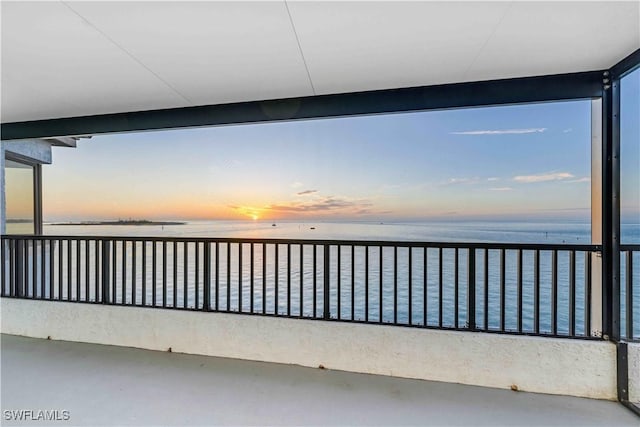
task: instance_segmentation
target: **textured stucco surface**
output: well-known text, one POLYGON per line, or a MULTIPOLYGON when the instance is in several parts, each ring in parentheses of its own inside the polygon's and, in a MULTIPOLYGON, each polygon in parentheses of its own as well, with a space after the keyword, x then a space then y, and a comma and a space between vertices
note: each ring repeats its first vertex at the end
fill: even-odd
MULTIPOLYGON (((638 426, 638 418, 617 402, 562 396, 515 392, 507 390, 316 369, 293 366, 100 345, 1 335, 0 356, 2 375, 0 402, 2 409, 30 409, 69 410, 70 421, 53 423, 33 422, 21 425, 120 425, 326 425, 506 426, 638 426)), ((21 424, 2 419, 2 425, 21 424)))
POLYGON ((1 303, 2 333, 59 340, 115 345, 160 350, 171 348, 175 352, 318 367, 322 365, 330 369, 503 388, 515 385, 522 391, 569 395, 605 399, 616 399, 615 346, 608 342, 427 330, 375 325, 354 324, 227 314, 25 300, 2 298, 1 303))
POLYGON ((640 343, 628 343, 628 359, 629 367, 628 365, 629 383, 629 400, 633 402, 640 402, 640 343))

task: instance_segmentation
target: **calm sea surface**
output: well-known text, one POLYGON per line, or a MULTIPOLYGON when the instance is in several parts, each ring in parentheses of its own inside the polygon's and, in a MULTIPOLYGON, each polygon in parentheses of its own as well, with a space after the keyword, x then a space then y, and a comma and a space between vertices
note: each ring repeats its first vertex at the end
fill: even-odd
MULTIPOLYGON (((466 266, 456 274, 453 249, 442 249, 442 267, 438 249, 413 248, 398 248, 395 264, 393 248, 365 248, 333 247, 331 251, 331 312, 334 317, 390 322, 436 325, 455 326, 456 318, 462 327, 467 321, 466 293, 467 278, 466 266), (456 278, 459 284, 457 300, 455 294, 456 278), (443 285, 440 305, 440 280, 443 285), (369 267, 365 268, 365 259, 369 259, 369 267), (394 286, 398 287, 394 303, 394 286)), ((571 222, 562 223, 524 222, 432 222, 416 223, 313 222, 261 221, 204 221, 168 226, 117 226, 45 225, 44 233, 48 235, 74 236, 203 237, 312 239, 450 242, 545 243, 590 244, 590 224, 571 222)), ((287 246, 281 247, 277 263, 274 244, 263 253, 259 246, 251 257, 249 245, 220 245, 218 254, 220 268, 211 297, 220 310, 247 311, 252 305, 257 312, 310 316, 322 313, 322 278, 323 254, 320 248, 314 260, 312 247, 291 246, 291 265, 287 265, 287 246)), ((122 283, 123 272, 126 286, 114 288, 116 301, 130 302, 134 295, 139 304, 142 297, 141 283, 144 278, 147 304, 151 303, 154 293, 159 304, 202 308, 202 268, 196 273, 196 264, 203 265, 202 250, 196 263, 194 243, 187 245, 187 263, 184 263, 185 249, 183 245, 167 245, 167 285, 164 297, 160 278, 153 284, 150 271, 146 271, 143 278, 141 260, 136 261, 136 277, 132 278, 133 265, 131 241, 123 258, 120 244, 116 257, 116 283, 122 283)), ((500 323, 500 251, 490 249, 487 253, 489 269, 484 271, 484 251, 478 251, 476 258, 476 316, 478 324, 483 325, 485 296, 488 300, 488 326, 495 329, 500 323), (488 295, 484 294, 484 277, 488 279, 488 295)), ((505 325, 507 329, 517 329, 518 273, 516 251, 505 251, 505 325)), ((558 332, 567 333, 570 319, 569 304, 570 262, 569 251, 558 253, 558 332)), ((551 252, 541 251, 540 256, 540 330, 551 331, 551 303, 552 261, 551 252)), ((533 330, 534 312, 533 251, 523 251, 522 330, 533 330)), ((576 297, 575 320, 577 333, 585 332, 585 274, 587 253, 576 252, 576 297)), ((634 334, 640 334, 640 254, 634 258, 634 334)), ((640 243, 640 224, 623 224, 623 243, 640 243)), ((152 265, 153 247, 146 243, 146 265, 152 265)), ((459 266, 467 265, 467 252, 462 249, 459 254, 459 266)), ((89 247, 90 271, 95 252, 89 247)), ((161 256, 160 245, 155 251, 159 260, 161 256)), ((95 298, 91 286, 88 299, 95 298)), ((81 285, 81 299, 87 295, 81 285)), ((85 268, 83 254, 80 269, 85 268)), ((63 255, 63 266, 69 260, 63 255)), ((624 292, 622 298, 624 324, 624 292)))

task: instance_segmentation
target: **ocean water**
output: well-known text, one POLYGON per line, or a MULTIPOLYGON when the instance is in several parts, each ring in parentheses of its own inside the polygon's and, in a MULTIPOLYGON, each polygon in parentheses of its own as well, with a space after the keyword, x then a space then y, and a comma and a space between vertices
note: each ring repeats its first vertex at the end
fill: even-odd
MULTIPOLYGON (((463 327, 468 323, 467 291, 468 287, 467 250, 424 248, 363 247, 332 246, 329 251, 329 306, 332 317, 337 318, 434 326, 463 327)), ((425 222, 421 223, 299 222, 228 221, 203 222, 167 226, 44 225, 44 234, 52 236, 180 237, 185 238, 205 237, 359 240, 389 241, 590 244, 590 225, 583 223, 502 222, 425 222)), ((324 247, 309 245, 243 245, 222 243, 212 247, 211 306, 220 310, 275 313, 297 316, 323 316, 324 247)), ((136 259, 133 242, 116 242, 111 265, 116 285, 109 290, 117 303, 124 302, 151 305, 203 308, 203 246, 194 243, 158 245, 135 243, 136 259), (161 269, 163 256, 166 260, 166 271, 161 269), (154 254, 156 258, 155 282, 153 268, 154 254), (142 265, 143 250, 145 255, 145 270, 142 265)), ((476 327, 498 329, 501 325, 501 311, 504 306, 504 328, 510 330, 535 331, 534 251, 522 251, 522 283, 519 295, 518 252, 511 249, 504 252, 504 297, 501 290, 501 252, 497 250, 478 250, 475 255, 476 327), (518 320, 520 298, 522 316, 518 320)), ((62 251, 54 251, 53 297, 95 300, 95 246, 53 241, 53 246, 62 245, 62 251)), ((569 251, 559 251, 557 257, 557 332, 565 335, 573 319, 577 334, 587 334, 585 301, 588 291, 586 277, 588 253, 575 252, 575 319, 570 314, 571 259, 569 251)), ((552 332, 553 283, 551 251, 540 251, 539 328, 541 332, 552 332)), ((640 257, 634 256, 634 313, 640 313, 640 257)), ((640 224, 627 224, 622 227, 624 243, 640 243, 640 224)), ((50 294, 49 246, 45 244, 45 296, 50 294)), ((640 335, 640 315, 635 314, 634 333, 640 335)), ((621 300, 624 326, 626 304, 624 291, 621 300)), ((626 259, 622 258, 622 279, 624 284, 626 259)), ((36 295, 42 283, 36 279, 36 295)))

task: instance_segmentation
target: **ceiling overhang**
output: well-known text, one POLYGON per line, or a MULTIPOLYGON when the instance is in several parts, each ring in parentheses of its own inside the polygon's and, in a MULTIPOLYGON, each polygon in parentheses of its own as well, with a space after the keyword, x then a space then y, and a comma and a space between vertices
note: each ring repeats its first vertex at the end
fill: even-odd
POLYGON ((582 92, 581 85, 592 85, 598 75, 640 48, 640 2, 283 2, 52 2, 2 2, 2 139, 8 139, 9 125, 30 122, 39 124, 43 137, 93 134, 65 127, 70 123, 90 123, 92 117, 108 118, 115 131, 149 128, 149 111, 157 125, 169 114, 192 114, 195 125, 266 120, 303 118, 457 106, 535 100, 542 81, 555 82, 556 99, 569 98, 569 92, 582 92), (227 118, 240 113, 247 116, 243 120, 227 118), (581 76, 571 84, 563 76, 581 76), (461 93, 448 102, 454 88, 461 93))

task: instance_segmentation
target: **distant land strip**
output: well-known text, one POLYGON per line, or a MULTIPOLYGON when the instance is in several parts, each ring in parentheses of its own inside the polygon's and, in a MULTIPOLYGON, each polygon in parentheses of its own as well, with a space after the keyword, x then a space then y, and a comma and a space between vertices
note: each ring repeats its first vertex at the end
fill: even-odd
POLYGON ((185 222, 169 221, 161 221, 139 220, 120 220, 116 221, 89 221, 75 222, 53 223, 47 225, 71 225, 75 226, 82 225, 80 226, 91 225, 133 225, 137 226, 160 225, 162 226, 167 225, 182 225, 186 224, 185 222))

